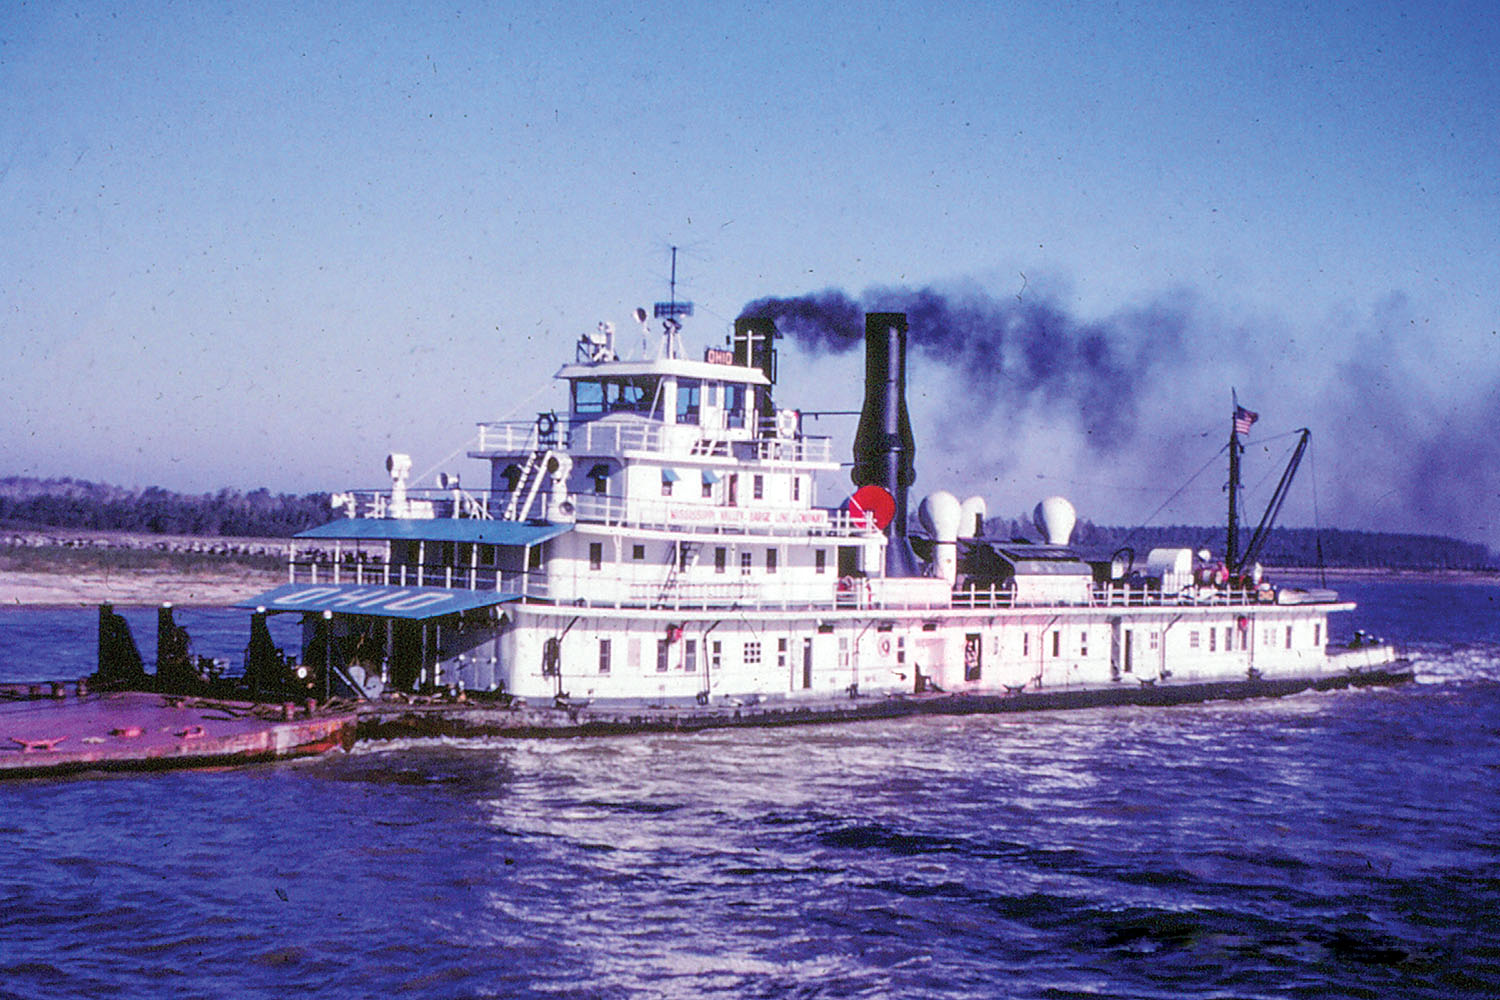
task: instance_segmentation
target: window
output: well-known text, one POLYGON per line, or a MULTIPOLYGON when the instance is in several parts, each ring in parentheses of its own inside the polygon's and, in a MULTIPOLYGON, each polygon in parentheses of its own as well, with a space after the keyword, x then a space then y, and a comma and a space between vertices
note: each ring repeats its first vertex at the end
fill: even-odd
POLYGON ((727 549, 723 547, 716 547, 714 561, 715 569, 715 573, 720 574, 725 574, 727 567, 727 549))
POLYGON ((788 659, 788 640, 785 638, 779 638, 777 648, 777 667, 786 668, 788 659))
POLYGON ((815 549, 815 571, 818 575, 826 573, 827 559, 827 551, 823 549, 815 549))
POLYGON ((906 663, 906 642, 904 636, 898 636, 896 640, 896 661, 899 666, 906 663))
POLYGON ((1029 633, 1023 633, 1023 656, 1029 656, 1029 633))
POLYGON ((1151 650, 1156 650, 1160 648, 1160 634, 1157 632, 1150 632, 1148 639, 1148 645, 1151 650))
POLYGON ((1233 651, 1234 646, 1233 639, 1233 631, 1232 627, 1225 627, 1224 632, 1224 651, 1227 652, 1233 651))
POLYGON ((792 479, 792 501, 800 501, 801 495, 801 476, 794 476, 792 479))
POLYGON ((656 670, 660 673, 668 671, 669 662, 669 642, 665 639, 661 639, 657 641, 657 657, 656 670))
POLYGON ((716 640, 711 643, 710 650, 711 652, 709 665, 716 673, 719 669, 722 661, 722 643, 716 640))
POLYGON ((1208 638, 1209 642, 1208 649, 1211 652, 1216 651, 1217 645, 1216 641, 1217 633, 1217 629, 1210 628, 1208 631, 1208 638))
POLYGON ((975 681, 981 679, 982 667, 982 634, 975 633, 965 635, 964 656, 965 681, 975 681))
POLYGON ((684 668, 685 672, 696 672, 697 660, 697 640, 691 639, 685 640, 684 655, 684 668))
POLYGON ((608 479, 607 475, 593 476, 593 491, 595 495, 606 495, 608 486, 608 479))
POLYGON ((632 559, 636 561, 644 560, 645 556, 645 546, 642 544, 633 544, 632 549, 632 559))
POLYGON ((661 494, 664 498, 673 496, 674 479, 668 477, 664 474, 661 481, 661 494))
POLYGON ((1293 629, 1291 625, 1287 625, 1285 631, 1285 649, 1292 649, 1293 629))
POLYGON ((1052 633, 1052 656, 1056 658, 1060 656, 1060 630, 1054 630, 1052 633))
POLYGON ((599 639, 599 674, 609 674, 611 669, 611 639, 599 639))
POLYGON ((631 377, 596 380, 578 380, 573 383, 572 391, 574 411, 580 414, 599 414, 607 412, 627 412, 650 413, 657 394, 659 378, 654 376, 631 377))
POLYGON ((678 378, 677 382, 676 403, 676 422, 680 424, 699 424, 701 383, 695 379, 678 378))
POLYGON ((709 499, 713 497, 713 483, 704 477, 701 487, 701 494, 702 498, 709 499))
POLYGON ((746 387, 742 384, 729 384, 724 387, 724 406, 726 418, 726 427, 733 429, 743 429, 746 425, 746 387))
POLYGON ((1320 646, 1322 642, 1321 627, 1321 623, 1314 623, 1314 639, 1313 646, 1316 647, 1320 646))
POLYGON ((598 542, 589 543, 589 569, 596 571, 602 569, 602 554, 603 550, 602 543, 598 542))
POLYGON ((750 575, 753 561, 753 553, 746 551, 740 553, 740 563, 741 575, 746 576, 750 575))
POLYGON ((1087 658, 1088 654, 1089 633, 1085 631, 1080 634, 1080 658, 1087 658))
POLYGON ((744 644, 744 663, 747 665, 758 665, 761 661, 761 643, 757 641, 749 641, 744 644))
POLYGON ((1196 630, 1189 631, 1189 640, 1188 644, 1190 649, 1200 649, 1200 632, 1196 630))
POLYGON ((759 474, 755 474, 752 480, 752 488, 753 498, 757 500, 764 499, 764 476, 759 474))
POLYGON ((771 548, 766 550, 766 570, 767 574, 776 574, 778 565, 778 554, 776 549, 771 548))

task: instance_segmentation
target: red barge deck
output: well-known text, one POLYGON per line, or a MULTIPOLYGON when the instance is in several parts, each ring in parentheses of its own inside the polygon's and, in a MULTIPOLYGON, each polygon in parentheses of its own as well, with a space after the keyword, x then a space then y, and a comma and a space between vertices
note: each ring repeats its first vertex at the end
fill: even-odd
POLYGON ((314 755, 353 744, 358 718, 354 712, 335 712, 139 692, 76 695, 54 684, 51 697, 13 691, 20 699, 0 703, 0 778, 108 770, 134 771, 227 765, 314 755))

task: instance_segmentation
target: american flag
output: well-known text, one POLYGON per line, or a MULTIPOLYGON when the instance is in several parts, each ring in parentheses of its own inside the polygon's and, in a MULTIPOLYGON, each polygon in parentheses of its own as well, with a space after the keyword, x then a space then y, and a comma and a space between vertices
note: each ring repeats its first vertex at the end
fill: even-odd
POLYGON ((1235 434, 1248 434, 1252 426, 1258 419, 1258 414, 1248 410, 1241 406, 1236 405, 1233 422, 1235 434))

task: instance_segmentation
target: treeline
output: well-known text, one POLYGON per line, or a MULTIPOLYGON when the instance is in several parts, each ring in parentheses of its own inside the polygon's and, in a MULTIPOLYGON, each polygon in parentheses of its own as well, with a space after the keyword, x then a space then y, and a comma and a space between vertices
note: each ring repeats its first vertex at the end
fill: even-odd
POLYGON ((332 519, 328 493, 274 494, 264 488, 245 492, 228 489, 198 495, 178 493, 156 487, 129 489, 68 478, 48 479, 0 477, 0 523, 12 527, 47 527, 160 534, 243 537, 286 537, 332 519))
MULTIPOLYGON (((1273 528, 1258 561, 1269 566, 1320 566, 1343 568, 1442 569, 1480 570, 1500 568, 1500 556, 1482 544, 1439 536, 1333 529, 1273 528)), ((1180 548, 1207 549, 1219 557, 1225 552, 1226 532, 1224 525, 1210 527, 1181 525, 1141 528, 1102 526, 1080 519, 1072 536, 1072 546, 1091 556, 1106 557, 1125 545, 1132 548, 1139 563, 1152 548, 1180 548)), ((1034 541, 1040 537, 1028 518, 990 519, 985 525, 991 537, 1027 538, 1034 541)), ((1245 528, 1239 539, 1242 547, 1249 542, 1253 529, 1245 528)))

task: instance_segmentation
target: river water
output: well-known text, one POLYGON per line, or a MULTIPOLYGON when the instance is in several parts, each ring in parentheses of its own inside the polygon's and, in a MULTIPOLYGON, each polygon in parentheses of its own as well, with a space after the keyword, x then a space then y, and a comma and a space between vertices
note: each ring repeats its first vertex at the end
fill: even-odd
MULTIPOLYGON (((1339 624, 1405 640, 1421 678, 1401 688, 1157 709, 1101 709, 1000 717, 920 718, 807 728, 576 740, 380 744, 321 759, 227 770, 19 781, 0 785, 0 995, 20 997, 697 997, 1441 997, 1500 996, 1500 586, 1375 582, 1341 589, 1362 607, 1339 624)), ((0 680, 75 677, 92 671, 95 616, 90 610, 0 610, 0 680)), ((198 653, 238 657, 248 629, 245 612, 183 610, 198 653)), ((154 611, 129 612, 148 663, 153 658, 154 611)))

